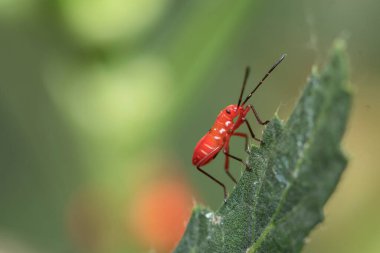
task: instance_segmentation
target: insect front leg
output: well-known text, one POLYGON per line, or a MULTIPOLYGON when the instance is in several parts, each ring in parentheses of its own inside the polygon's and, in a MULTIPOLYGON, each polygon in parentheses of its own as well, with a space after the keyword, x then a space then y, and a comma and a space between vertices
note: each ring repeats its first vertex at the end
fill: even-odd
POLYGON ((263 121, 261 120, 258 114, 253 105, 250 104, 249 106, 251 109, 255 117, 259 124, 264 125, 268 124, 270 122, 269 120, 263 121))
POLYGON ((257 138, 253 132, 253 131, 250 125, 246 119, 244 119, 244 121, 246 124, 248 128, 252 138, 261 143, 263 143, 261 139, 257 138))

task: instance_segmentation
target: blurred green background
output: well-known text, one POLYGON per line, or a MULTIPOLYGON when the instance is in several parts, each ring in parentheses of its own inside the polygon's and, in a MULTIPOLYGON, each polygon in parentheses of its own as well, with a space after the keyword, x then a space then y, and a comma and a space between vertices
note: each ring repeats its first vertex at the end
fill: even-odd
MULTIPOLYGON (((303 87, 313 64, 322 65, 332 42, 338 35, 348 38, 352 82, 355 86, 355 103, 343 146, 350 158, 350 163, 336 191, 326 206, 326 220, 311 233, 303 252, 380 252, 380 208, 379 193, 380 167, 376 157, 379 151, 379 102, 380 33, 380 2, 375 0, 267 1, 242 1, 104 0, 0 0, 0 253, 36 252, 117 252, 169 252, 180 238, 194 202, 218 208, 223 198, 221 189, 190 165, 194 145, 209 128, 222 108, 237 101, 245 66, 250 65, 254 71, 248 84, 250 88, 283 52, 288 54, 287 59, 255 95, 252 101, 263 119, 270 119, 277 109, 281 117, 286 119, 303 87)), ((223 172, 223 160, 221 156, 205 169, 226 183, 231 192, 233 185, 223 172)), ((242 140, 234 139, 230 150, 237 156, 245 157, 242 140)), ((231 170, 237 177, 240 173, 241 165, 232 161, 231 170)), ((258 134, 263 128, 255 127, 258 134)))

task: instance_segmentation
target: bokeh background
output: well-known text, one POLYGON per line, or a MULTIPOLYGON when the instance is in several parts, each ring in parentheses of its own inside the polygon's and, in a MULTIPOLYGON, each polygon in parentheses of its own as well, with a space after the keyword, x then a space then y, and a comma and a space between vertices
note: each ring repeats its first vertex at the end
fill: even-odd
MULTIPOLYGON (((169 252, 176 244, 182 234, 194 203, 202 203, 215 209, 221 205, 223 197, 220 187, 198 172, 190 163, 194 145, 210 127, 220 109, 237 101, 245 66, 249 65, 254 69, 248 87, 252 86, 283 52, 289 56, 251 100, 264 119, 270 119, 277 109, 281 118, 287 118, 303 87, 313 64, 322 65, 326 60, 329 47, 337 36, 347 38, 352 82, 355 86, 355 102, 343 146, 351 161, 336 191, 326 206, 326 220, 311 233, 303 252, 359 252, 380 253, 380 168, 378 160, 379 145, 380 39, 380 2, 375 0, 268 1, 258 0, 225 1, 123 0, 0 0, 0 253, 41 252, 117 253, 122 252, 169 252)), ((223 172, 223 158, 219 157, 205 169, 226 183, 231 192, 233 185, 223 172)), ((245 157, 242 140, 234 139, 231 150, 237 156, 245 157)), ((232 162, 231 170, 236 177, 241 174, 241 164, 232 162)), ((261 133, 262 127, 255 127, 256 133, 261 133)))

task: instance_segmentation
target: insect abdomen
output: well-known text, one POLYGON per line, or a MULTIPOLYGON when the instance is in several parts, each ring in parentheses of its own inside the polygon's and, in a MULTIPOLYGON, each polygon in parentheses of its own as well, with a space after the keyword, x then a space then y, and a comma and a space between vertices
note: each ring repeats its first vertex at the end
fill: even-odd
POLYGON ((197 166, 201 166, 205 165, 211 161, 217 154, 221 149, 223 146, 224 141, 222 137, 211 133, 207 133, 206 136, 205 134, 197 144, 195 148, 192 160, 193 165, 197 166))

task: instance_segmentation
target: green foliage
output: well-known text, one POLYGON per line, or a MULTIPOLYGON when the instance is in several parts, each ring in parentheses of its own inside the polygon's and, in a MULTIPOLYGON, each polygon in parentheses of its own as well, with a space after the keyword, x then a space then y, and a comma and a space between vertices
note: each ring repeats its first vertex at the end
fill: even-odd
POLYGON ((248 164, 252 171, 245 171, 232 194, 225 204, 215 212, 202 207, 196 207, 191 218, 184 236, 174 252, 272 252, 300 252, 305 240, 312 228, 323 220, 323 207, 335 188, 346 165, 347 161, 340 149, 340 142, 345 129, 351 103, 351 96, 348 85, 347 74, 347 63, 344 42, 337 40, 328 64, 322 73, 313 72, 303 93, 289 120, 284 124, 276 116, 265 130, 263 136, 264 144, 259 148, 253 147, 250 152, 248 164))

